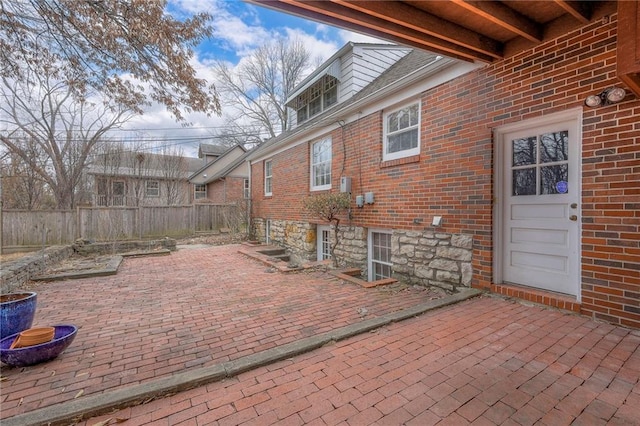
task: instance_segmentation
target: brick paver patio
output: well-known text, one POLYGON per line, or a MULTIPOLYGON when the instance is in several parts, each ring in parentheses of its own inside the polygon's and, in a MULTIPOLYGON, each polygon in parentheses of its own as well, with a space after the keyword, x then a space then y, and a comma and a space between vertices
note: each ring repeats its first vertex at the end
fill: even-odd
POLYGON ((129 419, 123 424, 144 425, 403 425, 564 425, 640 425, 640 333, 553 310, 489 297, 481 297, 444 308, 324 347, 294 358, 244 373, 240 376, 89 420, 82 425, 91 425, 110 419, 129 419))
POLYGON ((36 409, 133 384, 141 383, 188 369, 212 365, 361 321, 365 307, 367 319, 405 308, 435 297, 433 293, 410 288, 395 292, 391 288, 365 289, 344 283, 324 272, 283 274, 274 272, 263 264, 238 253, 240 244, 198 249, 182 249, 168 256, 125 259, 117 275, 47 283, 36 286, 38 301, 34 326, 73 323, 80 328, 76 339, 62 356, 50 362, 26 368, 2 367, 0 420, 36 409))
MULTIPOLYGON (((240 375, 86 421, 84 425, 127 419, 125 425, 248 425, 297 424, 322 425, 537 424, 640 425, 640 333, 555 310, 484 296, 434 311, 366 333, 240 375)), ((82 328, 69 350, 55 361, 23 369, 2 368, 1 417, 5 419, 31 410, 145 382, 175 373, 222 362, 363 320, 364 307, 367 319, 425 302, 435 295, 412 288, 395 293, 388 288, 365 289, 344 283, 323 272, 289 274, 273 273, 265 266, 237 253, 239 245, 179 251, 167 257, 127 259, 117 276, 50 283, 37 288, 39 297, 36 324, 74 323, 82 328)))

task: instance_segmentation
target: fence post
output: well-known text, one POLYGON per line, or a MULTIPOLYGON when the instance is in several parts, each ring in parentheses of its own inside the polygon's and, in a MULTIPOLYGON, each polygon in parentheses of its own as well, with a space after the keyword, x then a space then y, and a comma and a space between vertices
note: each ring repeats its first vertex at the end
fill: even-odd
POLYGON ((197 226, 196 223, 197 214, 196 205, 195 203, 192 204, 191 215, 190 228, 192 235, 195 235, 197 226))
POLYGON ((142 208, 143 208, 140 204, 136 212, 136 225, 138 228, 138 238, 141 239, 143 238, 143 234, 142 217, 143 217, 142 212, 142 208))

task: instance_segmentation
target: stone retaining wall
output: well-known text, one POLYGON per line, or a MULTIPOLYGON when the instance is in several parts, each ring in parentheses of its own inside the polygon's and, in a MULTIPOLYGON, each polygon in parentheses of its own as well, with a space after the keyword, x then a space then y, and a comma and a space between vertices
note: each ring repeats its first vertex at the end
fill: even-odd
POLYGON ((0 294, 10 293, 19 288, 34 276, 40 275, 45 272, 48 268, 72 256, 74 252, 72 246, 52 246, 11 261, 3 262, 0 272, 0 294))
POLYGON ((153 250, 160 248, 167 249, 171 251, 176 251, 176 240, 171 238, 166 237, 158 240, 121 241, 111 242, 90 242, 81 239, 76 241, 72 246, 75 252, 83 256, 110 254, 123 253, 131 251, 153 250))

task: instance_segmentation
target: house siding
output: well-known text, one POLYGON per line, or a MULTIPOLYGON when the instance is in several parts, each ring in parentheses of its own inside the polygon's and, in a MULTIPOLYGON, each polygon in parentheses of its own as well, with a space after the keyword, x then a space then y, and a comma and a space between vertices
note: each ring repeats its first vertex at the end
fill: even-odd
MULTIPOLYGON (((607 22, 599 21, 512 57, 476 70, 421 94, 421 155, 382 163, 382 111, 371 114, 330 133, 333 143, 332 182, 334 191, 338 189, 340 175, 352 177, 352 194, 374 193, 375 203, 358 210, 352 203, 351 221, 345 216, 340 225, 393 230, 395 239, 405 232, 426 233, 433 216, 442 216, 446 219, 440 232, 445 239, 469 238, 472 252, 470 263, 474 274, 469 284, 479 288, 499 290, 493 283, 493 130, 503 125, 570 109, 582 107, 581 294, 580 312, 591 317, 640 329, 640 201, 640 101, 631 94, 620 104, 590 109, 583 106, 585 97, 614 85, 623 86, 616 76, 616 14, 607 22)), ((262 161, 252 165, 253 217, 264 219, 316 223, 301 210, 301 199, 309 195, 309 143, 302 144, 273 157, 273 197, 264 197, 262 161)), ((407 275, 410 281, 416 278, 415 271, 407 275)))

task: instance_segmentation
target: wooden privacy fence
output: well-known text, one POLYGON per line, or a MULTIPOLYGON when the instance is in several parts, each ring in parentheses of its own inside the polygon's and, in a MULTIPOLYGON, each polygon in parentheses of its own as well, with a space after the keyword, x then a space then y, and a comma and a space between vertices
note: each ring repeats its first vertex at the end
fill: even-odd
POLYGON ((82 207, 72 211, 42 211, 2 210, 2 246, 30 246, 68 244, 81 237, 98 241, 107 241, 143 238, 156 238, 166 236, 175 237, 189 235, 195 233, 229 228, 233 230, 243 229, 247 222, 246 207, 239 205, 196 204, 187 206, 121 207, 82 207))

